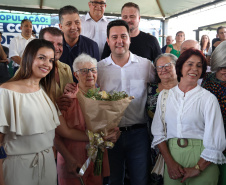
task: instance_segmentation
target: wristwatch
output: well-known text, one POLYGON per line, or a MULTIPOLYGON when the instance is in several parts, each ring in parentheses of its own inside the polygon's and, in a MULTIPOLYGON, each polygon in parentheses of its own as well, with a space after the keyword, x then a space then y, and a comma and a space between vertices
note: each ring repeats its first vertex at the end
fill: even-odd
POLYGON ((201 170, 199 165, 197 163, 195 166, 195 169, 199 170, 201 172, 203 171, 201 170))

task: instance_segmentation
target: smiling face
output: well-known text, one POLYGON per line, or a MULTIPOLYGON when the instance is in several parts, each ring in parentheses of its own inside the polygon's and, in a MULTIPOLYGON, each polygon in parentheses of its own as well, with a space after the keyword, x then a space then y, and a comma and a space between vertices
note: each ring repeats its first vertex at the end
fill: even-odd
POLYGON ((54 52, 53 50, 49 48, 43 47, 44 48, 40 48, 37 53, 32 64, 32 77, 40 79, 46 77, 44 76, 48 75, 51 70, 53 66, 54 58, 54 52))
POLYGON ((97 19, 99 19, 103 17, 106 6, 107 5, 103 3, 106 3, 106 0, 93 0, 88 3, 90 11, 90 13, 89 11, 91 17, 97 19), (98 4, 98 3, 102 3, 103 4, 98 4))
POLYGON ((121 56, 129 53, 130 39, 129 34, 125 26, 113 26, 115 27, 111 27, 109 31, 109 38, 107 38, 107 42, 111 50, 112 55, 115 56, 121 56))
POLYGON ((63 52, 63 38, 60 34, 60 36, 53 35, 48 32, 46 32, 43 37, 45 40, 49 41, 54 45, 55 51, 55 59, 56 61, 59 60, 63 52))
MULTIPOLYGON (((92 88, 95 88, 95 86, 97 78, 97 73, 94 73, 89 70, 90 71, 86 74, 82 74, 82 72, 78 71, 80 72, 74 72, 74 74, 77 79, 79 83, 79 87, 84 90, 92 88)), ((97 67, 92 63, 88 62, 84 63, 82 63, 78 64, 78 69, 82 69, 86 68, 91 69, 89 68, 93 68, 97 67)))
POLYGON ((202 71, 202 67, 203 65, 200 57, 196 55, 193 55, 185 61, 182 67, 181 74, 182 72, 181 82, 185 82, 192 85, 197 85, 197 82, 200 77, 201 77, 202 71))
POLYGON ((74 14, 68 14, 62 15, 62 20, 60 24, 59 25, 60 28, 64 34, 64 36, 67 42, 72 41, 72 42, 76 40, 77 41, 79 36, 81 32, 81 23, 79 15, 76 13, 72 13, 74 14))
POLYGON ((162 70, 158 70, 157 71, 158 75, 160 79, 161 80, 165 80, 169 79, 167 80, 175 79, 177 75, 176 74, 175 65, 172 63, 171 62, 171 61, 170 57, 162 57, 158 59, 156 64, 156 68, 158 69, 161 66, 165 66, 167 63, 167 65, 170 64, 168 67, 162 67, 162 70))

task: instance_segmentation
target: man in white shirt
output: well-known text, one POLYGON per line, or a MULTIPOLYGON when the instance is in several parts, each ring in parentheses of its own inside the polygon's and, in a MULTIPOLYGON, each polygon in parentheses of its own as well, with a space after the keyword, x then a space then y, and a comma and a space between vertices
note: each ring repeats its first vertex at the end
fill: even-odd
POLYGON ((13 67, 14 65, 14 74, 18 68, 21 62, 21 60, 23 53, 25 49, 25 48, 30 41, 34 39, 34 38, 32 35, 32 22, 30 21, 31 20, 25 19, 21 21, 21 28, 20 28, 22 32, 21 33, 19 36, 13 38, 10 43, 9 50, 9 58, 11 58, 14 62, 13 67))
POLYGON ((102 55, 103 49, 106 41, 107 35, 106 31, 108 23, 108 21, 106 17, 105 18, 104 13, 106 6, 106 0, 92 0, 89 2, 88 3, 90 11, 84 16, 81 17, 82 30, 81 35, 83 35, 97 42, 99 49, 100 56, 102 55))
POLYGON ((135 97, 126 110, 122 119, 119 125, 121 134, 113 149, 108 150, 109 154, 110 172, 109 185, 123 185, 125 165, 126 160, 131 180, 131 185, 146 185, 149 171, 150 144, 147 127, 147 118, 145 108, 147 93, 147 83, 155 81, 155 74, 153 65, 150 60, 137 56, 129 51, 130 41, 128 24, 122 20, 116 20, 109 23, 107 29, 107 42, 111 50, 111 55, 98 63, 98 77, 97 82, 101 89, 108 92, 117 91, 124 91, 131 96, 135 97))

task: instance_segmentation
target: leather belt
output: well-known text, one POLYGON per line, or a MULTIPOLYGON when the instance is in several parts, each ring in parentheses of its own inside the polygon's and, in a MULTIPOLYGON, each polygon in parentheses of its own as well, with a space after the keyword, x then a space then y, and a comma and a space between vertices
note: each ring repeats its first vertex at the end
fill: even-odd
POLYGON ((184 138, 178 138, 177 143, 179 147, 184 148, 188 146, 188 139, 184 138), (181 142, 183 139, 183 144, 181 144, 181 142))
POLYGON ((141 128, 147 127, 147 124, 136 124, 131 126, 125 127, 119 127, 119 129, 121 132, 125 131, 129 131, 141 128))

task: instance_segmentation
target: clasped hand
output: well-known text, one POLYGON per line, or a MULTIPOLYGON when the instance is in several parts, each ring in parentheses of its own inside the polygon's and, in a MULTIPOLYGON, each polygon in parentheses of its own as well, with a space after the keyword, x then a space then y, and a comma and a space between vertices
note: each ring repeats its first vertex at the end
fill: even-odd
POLYGON ((121 133, 118 127, 115 128, 109 131, 108 135, 103 137, 104 140, 106 141, 110 141, 114 143, 117 141, 120 136, 121 133))
POLYGON ((168 173, 170 178, 175 180, 178 179, 182 178, 181 183, 182 183, 187 179, 191 177, 194 177, 199 175, 200 173, 201 172, 193 167, 189 168, 184 168, 176 162, 174 161, 172 162, 168 165, 167 164, 168 169, 168 173))

